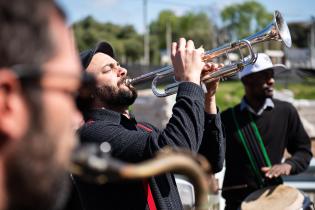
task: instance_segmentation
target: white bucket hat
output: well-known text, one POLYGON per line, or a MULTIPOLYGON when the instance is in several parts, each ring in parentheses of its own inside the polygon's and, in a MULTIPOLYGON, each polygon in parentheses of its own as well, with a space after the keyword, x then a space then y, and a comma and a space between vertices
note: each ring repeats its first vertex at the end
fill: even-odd
POLYGON ((267 54, 263 53, 258 53, 256 62, 253 64, 248 65, 242 70, 238 73, 240 79, 241 79, 246 76, 251 74, 266 70, 271 69, 278 71, 281 70, 279 71, 287 70, 287 67, 282 64, 277 64, 273 65, 270 58, 267 54))

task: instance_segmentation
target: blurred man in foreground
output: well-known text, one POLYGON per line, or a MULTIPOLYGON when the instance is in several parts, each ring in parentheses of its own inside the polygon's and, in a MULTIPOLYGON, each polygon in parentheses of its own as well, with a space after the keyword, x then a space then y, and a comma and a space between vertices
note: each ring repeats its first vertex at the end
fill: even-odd
POLYGON ((69 164, 70 154, 76 141, 73 129, 73 122, 78 113, 73 98, 80 85, 80 66, 69 30, 67 29, 62 11, 50 0, 0 0, 0 126, 0 209, 19 210, 39 210, 60 209, 64 202, 68 190, 66 169, 69 164))

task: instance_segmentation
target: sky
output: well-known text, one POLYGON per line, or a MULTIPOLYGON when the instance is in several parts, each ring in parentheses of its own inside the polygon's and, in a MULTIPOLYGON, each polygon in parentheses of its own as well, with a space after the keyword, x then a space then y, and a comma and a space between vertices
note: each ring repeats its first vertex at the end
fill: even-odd
MULTIPOLYGON (((110 22, 115 24, 124 25, 128 24, 134 26, 138 32, 143 33, 144 31, 144 21, 143 14, 144 6, 144 1, 147 1, 147 22, 149 23, 156 19, 160 11, 168 9, 172 10, 178 15, 182 15, 190 11, 197 12, 202 11, 206 12, 213 21, 218 25, 222 24, 220 20, 220 11, 226 6, 231 4, 244 2, 244 0, 56 0, 60 3, 67 13, 69 24, 82 19, 89 15, 93 16, 97 20, 103 22, 110 22)), ((287 22, 309 21, 312 16, 315 17, 315 0, 256 0, 260 3, 270 12, 277 10, 281 12, 287 22)))

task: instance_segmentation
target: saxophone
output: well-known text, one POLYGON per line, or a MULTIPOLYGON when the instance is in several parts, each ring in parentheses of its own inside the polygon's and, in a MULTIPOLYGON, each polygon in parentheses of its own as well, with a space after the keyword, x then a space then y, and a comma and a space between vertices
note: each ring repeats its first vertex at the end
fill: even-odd
POLYGON ((141 179, 147 178, 170 172, 185 175, 195 187, 195 193, 196 197, 195 208, 197 210, 202 210, 209 209, 208 195, 210 192, 211 186, 214 191, 213 183, 209 175, 211 174, 211 167, 207 160, 202 156, 183 149, 177 149, 166 147, 162 150, 158 151, 154 158, 142 162, 137 164, 125 163, 110 156, 110 146, 106 141, 99 146, 94 144, 83 145, 74 151, 70 171, 71 173, 83 179, 101 184, 109 182, 124 180, 141 179))

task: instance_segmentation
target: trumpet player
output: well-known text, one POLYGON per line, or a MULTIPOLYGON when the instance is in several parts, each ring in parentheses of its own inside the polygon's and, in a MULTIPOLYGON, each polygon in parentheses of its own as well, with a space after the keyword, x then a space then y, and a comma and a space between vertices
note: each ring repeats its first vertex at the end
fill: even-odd
MULTIPOLYGON (((115 58, 114 51, 110 44, 106 42, 101 42, 93 49, 86 50, 80 54, 83 66, 87 72, 95 75, 97 82, 96 88, 91 97, 91 102, 87 110, 84 114, 85 123, 79 130, 82 142, 100 144, 105 141, 110 143, 112 147, 112 156, 124 161, 136 163, 152 158, 156 152, 166 146, 185 148, 202 154, 211 162, 213 173, 222 170, 225 147, 224 137, 221 126, 220 116, 217 109, 215 99, 215 93, 218 86, 218 80, 207 85, 208 92, 204 93, 200 85, 200 78, 203 71, 217 71, 218 65, 214 64, 205 64, 201 59, 203 49, 195 49, 193 41, 180 38, 178 42, 172 43, 171 57, 175 72, 176 79, 181 82, 173 109, 173 114, 165 128, 160 130, 145 122, 137 122, 134 116, 129 113, 128 108, 136 100, 137 92, 133 86, 125 83, 129 72, 119 64, 115 58)), ((85 208, 94 210, 109 209, 183 209, 173 174, 166 174, 142 180, 119 183, 110 183, 103 185, 90 184, 76 178, 81 197, 85 208)))

